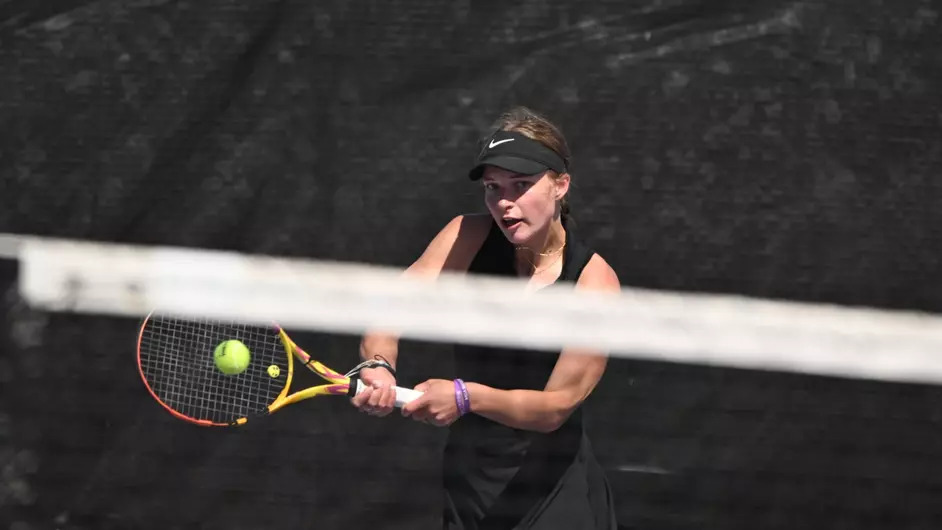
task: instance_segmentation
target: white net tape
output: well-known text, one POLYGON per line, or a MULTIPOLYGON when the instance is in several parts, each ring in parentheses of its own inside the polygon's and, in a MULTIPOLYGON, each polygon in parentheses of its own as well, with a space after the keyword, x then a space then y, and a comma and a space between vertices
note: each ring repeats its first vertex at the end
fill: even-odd
POLYGON ((529 293, 520 281, 447 274, 434 281, 403 277, 400 270, 364 265, 255 256, 203 250, 160 247, 140 247, 0 235, 0 254, 20 260, 19 290, 27 302, 39 309, 141 317, 156 308, 182 316, 232 319, 255 324, 279 323, 287 328, 352 333, 381 329, 417 340, 520 346, 554 351, 566 347, 600 349, 619 356, 677 362, 883 380, 933 383, 942 381, 942 317, 935 315, 749 299, 741 297, 662 292, 630 288, 611 294, 576 292, 560 285, 529 293))

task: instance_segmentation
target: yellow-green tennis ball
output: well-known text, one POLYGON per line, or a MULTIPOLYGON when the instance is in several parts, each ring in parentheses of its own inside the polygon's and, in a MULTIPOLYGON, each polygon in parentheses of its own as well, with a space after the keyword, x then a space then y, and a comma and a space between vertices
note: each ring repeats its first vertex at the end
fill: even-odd
POLYGON ((214 359, 216 367, 222 372, 227 375, 235 375, 243 372, 249 365, 251 358, 250 352, 247 346, 239 340, 226 340, 218 345, 215 349, 214 354, 214 359))

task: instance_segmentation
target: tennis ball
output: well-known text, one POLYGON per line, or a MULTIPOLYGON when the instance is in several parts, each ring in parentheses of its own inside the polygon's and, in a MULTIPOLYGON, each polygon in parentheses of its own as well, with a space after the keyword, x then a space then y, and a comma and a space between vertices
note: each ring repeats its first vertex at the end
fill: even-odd
POLYGON ((227 375, 235 375, 241 373, 248 367, 251 357, 249 349, 245 344, 238 340, 226 340, 218 345, 214 351, 214 359, 216 367, 222 372, 227 375))
POLYGON ((278 378, 280 374, 280 367, 276 365, 270 365, 267 370, 270 377, 274 378, 278 378))

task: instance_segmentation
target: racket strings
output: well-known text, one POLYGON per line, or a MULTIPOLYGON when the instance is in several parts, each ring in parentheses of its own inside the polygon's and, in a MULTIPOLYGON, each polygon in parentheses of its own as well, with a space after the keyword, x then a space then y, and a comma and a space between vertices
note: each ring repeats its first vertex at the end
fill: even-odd
POLYGON ((264 412, 283 390, 287 376, 287 355, 275 329, 209 320, 187 320, 161 316, 151 316, 141 333, 140 360, 142 373, 155 395, 168 407, 185 416, 195 419, 225 424, 250 415, 264 412), (215 367, 213 355, 215 349, 221 342, 232 339, 241 340, 248 348, 251 355, 249 366, 239 375, 225 375, 215 367), (278 375, 273 377, 269 372, 269 366, 278 366, 278 375))

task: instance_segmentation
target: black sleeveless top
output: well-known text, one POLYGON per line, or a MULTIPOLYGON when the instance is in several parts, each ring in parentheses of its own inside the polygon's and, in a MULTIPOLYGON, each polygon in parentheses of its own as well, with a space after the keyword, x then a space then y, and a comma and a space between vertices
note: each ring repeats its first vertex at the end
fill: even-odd
MULTIPOLYGON (((450 427, 444 457, 443 476, 445 495, 444 528, 452 530, 515 529, 614 529, 616 525, 608 484, 600 467, 593 457, 584 431, 580 406, 560 428, 548 434, 512 428, 473 414, 462 417, 450 427)), ((558 358, 558 354, 510 348, 493 348, 470 345, 455 345, 455 368, 457 378, 501 389, 543 390, 558 358)), ((513 247, 493 221, 489 233, 468 269, 468 273, 516 277, 513 247)), ((570 221, 563 219, 566 236, 561 274, 555 283, 575 283, 594 253, 577 238, 570 221)))

